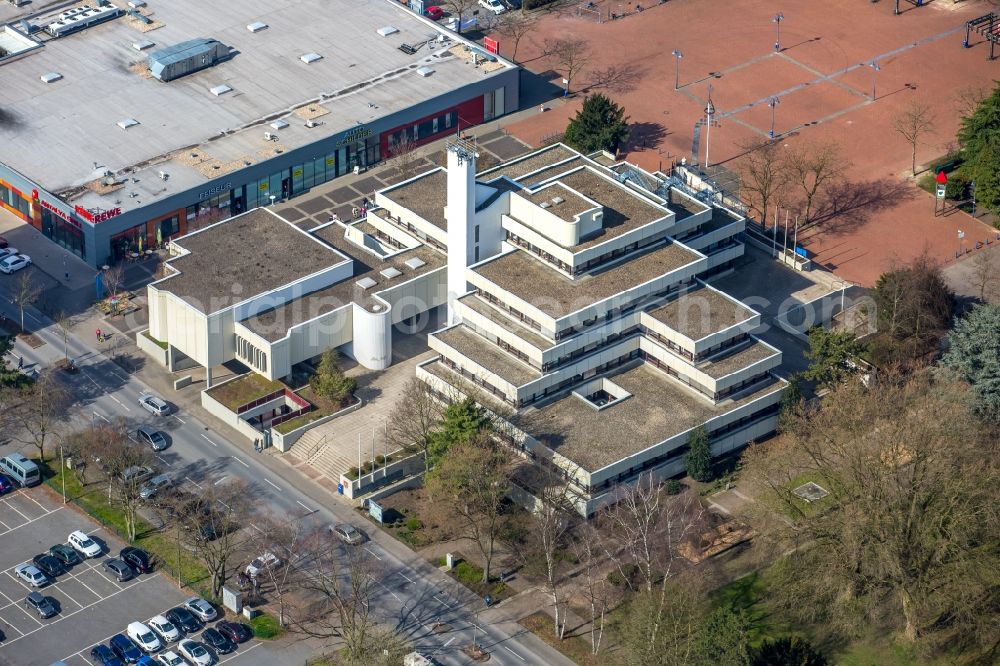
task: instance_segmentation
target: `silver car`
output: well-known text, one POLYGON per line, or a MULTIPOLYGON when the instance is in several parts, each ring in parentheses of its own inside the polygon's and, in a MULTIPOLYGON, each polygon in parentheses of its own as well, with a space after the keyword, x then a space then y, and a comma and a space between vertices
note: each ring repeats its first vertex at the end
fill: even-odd
POLYGON ((50 581, 48 577, 34 565, 25 563, 19 566, 15 570, 16 575, 33 587, 41 587, 47 585, 50 581))
POLYGON ((205 600, 199 597, 192 597, 185 600, 184 607, 196 616, 203 622, 209 622, 213 620, 217 617, 217 612, 213 606, 205 600))
POLYGON ((142 443, 150 446, 153 450, 158 452, 167 448, 167 441, 163 433, 149 426, 142 425, 137 430, 137 438, 142 443))
POLYGON ((362 543, 365 539, 364 534, 352 525, 344 523, 335 526, 331 528, 334 535, 346 544, 355 545, 362 543))
POLYGON ((138 400, 140 406, 156 416, 164 416, 170 414, 170 408, 166 401, 159 397, 151 393, 142 393, 138 400))

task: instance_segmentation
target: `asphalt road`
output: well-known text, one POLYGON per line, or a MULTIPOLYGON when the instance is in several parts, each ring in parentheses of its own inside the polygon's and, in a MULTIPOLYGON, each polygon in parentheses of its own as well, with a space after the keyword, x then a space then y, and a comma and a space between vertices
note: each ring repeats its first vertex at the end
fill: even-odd
MULTIPOLYGON (((139 395, 148 389, 137 377, 129 375, 79 337, 69 335, 68 355, 76 360, 81 372, 69 378, 75 390, 77 405, 69 417, 80 425, 102 419, 127 418, 132 426, 154 422, 172 438, 170 447, 158 455, 162 467, 177 478, 200 486, 227 478, 241 478, 250 483, 260 509, 311 523, 359 522, 351 508, 330 500, 325 491, 289 467, 267 455, 256 454, 248 442, 234 444, 200 420, 181 411, 158 419, 138 406, 139 395)), ((377 530, 367 530, 371 540, 364 546, 379 563, 381 592, 374 600, 379 619, 406 637, 416 649, 444 664, 473 664, 460 649, 474 640, 491 653, 490 663, 513 666, 528 664, 569 666, 573 663, 507 617, 502 606, 484 610, 482 600, 418 557, 407 547, 377 530), (450 626, 449 630, 437 634, 432 627, 439 622, 450 626)), ((18 354, 24 354, 26 367, 37 361, 62 356, 64 342, 60 328, 33 309, 29 316, 36 335, 47 343, 34 351, 18 342, 18 354)), ((3 308, 9 318, 17 315, 6 302, 3 308)))

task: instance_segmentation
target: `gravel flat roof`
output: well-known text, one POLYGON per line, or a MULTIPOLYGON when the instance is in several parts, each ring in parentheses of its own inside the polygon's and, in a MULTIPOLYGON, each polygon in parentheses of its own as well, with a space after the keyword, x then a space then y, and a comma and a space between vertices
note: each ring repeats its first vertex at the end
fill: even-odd
POLYGON ((460 325, 441 331, 435 332, 433 336, 479 365, 502 378, 515 386, 520 386, 541 376, 539 371, 510 355, 464 326, 460 325))
POLYGON ((559 318, 678 269, 699 259, 699 255, 677 244, 670 243, 659 245, 636 256, 631 255, 625 260, 597 273, 570 279, 523 250, 517 250, 500 256, 473 269, 478 274, 554 318, 559 318))
POLYGON ((460 297, 460 301, 474 311, 486 317, 492 322, 517 336, 529 344, 543 351, 553 347, 555 342, 549 339, 532 329, 511 318, 481 298, 476 293, 460 297))
POLYGON ((779 351, 759 341, 755 341, 751 344, 744 346, 708 361, 697 364, 697 368, 713 378, 717 379, 738 371, 762 360, 780 354, 779 351))
POLYGON ((544 444, 585 469, 592 472, 637 453, 721 414, 780 389, 784 383, 773 378, 746 395, 714 405, 654 367, 641 362, 606 377, 633 395, 617 404, 598 412, 571 393, 542 406, 525 410, 518 418, 518 425, 544 444))
POLYGON ((752 318, 754 313, 735 299, 709 287, 700 286, 682 294, 665 304, 646 312, 650 316, 692 340, 698 340, 752 318))
POLYGON ((447 173, 443 168, 419 176, 412 180, 380 191, 382 195, 394 202, 412 211, 420 217, 441 229, 446 230, 447 226, 444 214, 444 209, 447 202, 447 173))
POLYGON ((170 260, 168 264, 179 272, 154 284, 156 288, 175 294, 207 315, 236 303, 280 287, 344 261, 345 257, 265 208, 258 208, 174 240, 175 244, 190 253, 170 260))
POLYGON ((559 183, 554 183, 532 193, 523 190, 518 194, 536 205, 550 203, 546 210, 565 221, 572 222, 576 216, 585 211, 593 209, 595 205, 559 183), (553 199, 558 197, 563 200, 559 203, 553 203, 553 199))
POLYGON ((558 182, 603 205, 602 229, 599 233, 578 244, 574 249, 585 249, 670 215, 669 211, 654 204, 650 201, 602 175, 592 168, 585 167, 559 177, 558 182))
POLYGON ((353 302, 369 310, 376 304, 374 297, 380 292, 443 266, 446 262, 445 255, 428 246, 421 245, 383 260, 373 254, 361 250, 345 239, 343 228, 336 224, 329 224, 311 233, 336 248, 338 252, 353 260, 354 273, 352 277, 330 286, 299 297, 282 306, 258 314, 242 322, 246 326, 266 339, 273 342, 285 336, 289 328, 353 302), (406 266, 405 262, 413 257, 425 261, 424 265, 416 269, 406 266), (390 267, 400 271, 401 275, 390 279, 383 276, 380 272, 390 267), (375 285, 367 289, 361 289, 356 283, 366 277, 376 281, 375 285))
POLYGON ((514 181, 527 174, 563 160, 578 156, 578 153, 561 144, 556 144, 550 147, 521 158, 505 163, 493 168, 480 172, 476 177, 481 180, 490 180, 504 176, 506 176, 514 181))

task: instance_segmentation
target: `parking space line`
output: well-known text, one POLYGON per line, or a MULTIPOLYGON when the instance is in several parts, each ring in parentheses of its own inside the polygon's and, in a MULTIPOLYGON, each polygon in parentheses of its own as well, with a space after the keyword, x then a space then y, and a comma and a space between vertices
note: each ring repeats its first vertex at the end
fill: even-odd
POLYGON ((377 555, 374 551, 367 547, 365 547, 365 550, 378 560, 380 561, 383 559, 377 555))
POLYGON ((249 646, 245 651, 238 651, 233 653, 229 656, 225 658, 218 661, 217 663, 221 664, 246 654, 252 650, 262 645, 261 641, 249 646))
POLYGON ((95 572, 106 580, 114 585, 120 589, 123 589, 120 583, 104 574, 104 572, 100 570, 96 567, 92 567, 91 571, 95 571, 95 572))
POLYGON ((202 489, 202 486, 198 483, 193 480, 188 476, 185 476, 185 479, 200 489, 202 489))
POLYGON ((508 646, 504 646, 504 648, 523 662, 526 661, 524 658, 508 646))
MULTIPOLYGON (((22 612, 28 617, 34 621, 41 626, 44 626, 42 622, 37 618, 26 610, 20 603, 13 604, 22 612)), ((4 571, 11 579, 23 586, 25 585, 15 577, 10 574, 9 571, 4 571)), ((35 591, 31 588, 27 587, 28 591, 35 591)), ((6 598, 10 599, 9 597, 6 598)))
POLYGON ((296 500, 297 503, 301 506, 307 511, 312 511, 312 509, 300 501, 296 500))
POLYGON ((217 486, 224 482, 227 478, 227 476, 224 476, 219 479, 215 481, 213 485, 217 486))
POLYGON ((218 447, 218 444, 204 434, 200 432, 200 436, 210 443, 214 446, 218 447))
POLYGON ((19 493, 33 502, 40 507, 43 511, 48 512, 48 509, 36 500, 29 494, 25 493, 19 493))
POLYGON ((0 533, 0 536, 3 536, 32 523, 36 521, 46 517, 60 510, 64 507, 61 506, 43 515, 16 526, 12 528, 9 528, 6 532, 0 533))
POLYGON ((264 477, 264 481, 280 492, 282 491, 280 487, 275 484, 268 479, 264 477))
POLYGON ((54 621, 26 633, 4 644, 6 646, 33 634, 46 627, 50 627, 89 608, 136 586, 153 579, 157 578, 160 574, 156 573, 145 579, 139 580, 131 585, 124 587, 109 595, 68 614, 62 615, 54 621))
POLYGON ((10 504, 8 500, 4 500, 4 504, 10 509, 14 511, 20 515, 26 520, 30 521, 29 517, 10 504))
POLYGON ((92 414, 96 417, 103 419, 106 422, 110 423, 110 419, 104 415, 96 411, 92 411, 92 414))
POLYGON ((161 462, 167 465, 169 465, 169 462, 162 457, 158 455, 155 455, 156 458, 161 462))
POLYGON ((246 462, 237 457, 233 456, 232 457, 232 458, 245 467, 249 469, 250 467, 246 462))
POLYGON ((186 422, 174 414, 173 417, 174 418, 182 424, 186 424, 186 422))
POLYGON ((9 531, 11 529, 9 525, 3 521, 1 519, 0 521, 0 525, 2 525, 5 529, 5 531, 9 531))

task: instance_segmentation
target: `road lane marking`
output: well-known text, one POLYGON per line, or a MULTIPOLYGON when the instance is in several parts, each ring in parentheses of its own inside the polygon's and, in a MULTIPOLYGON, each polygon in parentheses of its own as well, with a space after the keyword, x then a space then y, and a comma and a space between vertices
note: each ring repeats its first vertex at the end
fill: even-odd
POLYGON ((106 422, 110 423, 110 419, 98 412, 94 411, 91 413, 96 417, 103 419, 106 422))
POLYGON ((196 482, 188 476, 185 476, 185 479, 200 489, 202 489, 202 486, 198 483, 196 482))
POLYGON ((296 500, 297 503, 301 506, 307 511, 312 511, 312 509, 300 501, 296 500))
POLYGON ((163 463, 165 464, 169 464, 168 461, 161 456, 157 454, 154 456, 163 463))
POLYGON ((445 648, 453 642, 458 637, 454 636, 451 638, 443 644, 442 649, 445 648))
POLYGON ((199 435, 214 446, 218 447, 218 444, 202 433, 199 435))
POLYGON ((508 646, 503 646, 505 649, 518 658, 522 661, 525 662, 526 660, 508 646))
POLYGON ((228 477, 224 476, 222 477, 216 481, 215 481, 213 485, 217 486, 224 482, 227 478, 228 477))
POLYGON ((120 405, 124 406, 124 403, 115 396, 112 394, 108 394, 109 397, 120 405))
POLYGON ((451 606, 446 602, 442 599, 436 595, 431 595, 437 600, 447 608, 451 608, 451 606))
POLYGON ((399 572, 399 575, 412 584, 414 581, 401 572, 399 572))
POLYGON ((266 478, 264 478, 264 481, 280 492, 281 492, 281 488, 266 478))
POLYGON ((383 559, 377 555, 374 551, 367 547, 365 547, 365 550, 378 560, 380 561, 383 559))
POLYGON ((235 456, 232 456, 233 459, 245 467, 249 469, 250 467, 246 462, 235 456))
POLYGON ((174 414, 170 415, 182 424, 186 424, 186 422, 175 415, 177 414, 174 414))

